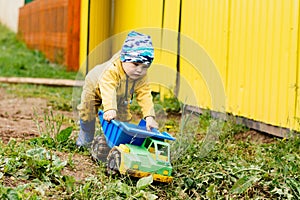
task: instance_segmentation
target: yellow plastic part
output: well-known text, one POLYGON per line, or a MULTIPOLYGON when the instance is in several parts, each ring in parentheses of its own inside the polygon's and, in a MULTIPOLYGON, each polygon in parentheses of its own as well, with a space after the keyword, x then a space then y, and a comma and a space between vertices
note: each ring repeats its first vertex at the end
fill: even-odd
POLYGON ((168 175, 169 172, 166 170, 164 170, 163 173, 164 175, 168 175))
POLYGON ((139 168, 139 165, 135 164, 134 166, 133 164, 133 169, 137 169, 136 170, 139 168))
POLYGON ((122 144, 120 144, 119 147, 123 152, 128 153, 130 152, 130 150, 126 145, 122 144))
MULTIPOLYGON (((166 176, 158 174, 152 174, 153 177, 153 180, 161 182, 170 183, 173 181, 173 177, 171 176, 166 176)), ((131 176, 139 178, 146 177, 150 175, 151 175, 151 173, 147 172, 143 172, 138 170, 129 170, 131 169, 127 170, 127 173, 131 176)))
POLYGON ((119 168, 120 175, 121 174, 125 174, 126 172, 124 160, 124 153, 121 147, 120 149, 120 146, 115 146, 111 151, 114 149, 116 149, 120 152, 121 156, 121 162, 119 168))

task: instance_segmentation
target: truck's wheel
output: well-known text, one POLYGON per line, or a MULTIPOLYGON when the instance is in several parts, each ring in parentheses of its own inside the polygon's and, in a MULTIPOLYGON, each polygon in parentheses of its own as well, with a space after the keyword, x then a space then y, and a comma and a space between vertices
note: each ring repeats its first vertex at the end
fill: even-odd
POLYGON ((92 143, 91 150, 91 154, 92 158, 96 161, 100 161, 105 162, 107 161, 107 157, 109 153, 110 149, 106 142, 106 140, 104 136, 103 135, 95 137, 92 143))
POLYGON ((116 149, 112 149, 107 158, 108 163, 107 164, 107 172, 110 174, 116 174, 119 170, 121 162, 121 156, 120 152, 116 149))

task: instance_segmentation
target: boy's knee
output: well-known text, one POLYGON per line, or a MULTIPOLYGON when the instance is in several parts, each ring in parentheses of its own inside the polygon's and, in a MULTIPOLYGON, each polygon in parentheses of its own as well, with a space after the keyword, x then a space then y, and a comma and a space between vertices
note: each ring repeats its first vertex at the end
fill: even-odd
POLYGON ((95 107, 94 103, 83 103, 81 104, 77 107, 79 112, 79 116, 81 120, 86 121, 91 121, 95 119, 96 118, 96 114, 97 114, 95 110, 95 107))

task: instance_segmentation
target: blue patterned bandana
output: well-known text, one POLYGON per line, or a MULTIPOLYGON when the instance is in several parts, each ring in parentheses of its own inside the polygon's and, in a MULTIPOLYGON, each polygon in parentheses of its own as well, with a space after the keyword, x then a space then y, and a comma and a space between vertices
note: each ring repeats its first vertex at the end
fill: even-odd
POLYGON ((127 36, 127 37, 123 45, 120 55, 120 60, 123 62, 133 62, 142 63, 147 65, 151 64, 154 58, 154 49, 152 45, 151 37, 147 35, 133 31, 131 31, 127 36))

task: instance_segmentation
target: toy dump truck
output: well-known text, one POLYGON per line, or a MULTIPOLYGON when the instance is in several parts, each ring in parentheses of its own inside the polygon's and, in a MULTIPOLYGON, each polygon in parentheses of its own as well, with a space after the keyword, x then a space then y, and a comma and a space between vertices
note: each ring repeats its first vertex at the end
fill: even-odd
POLYGON ((140 178, 148 176, 152 174, 154 180, 167 183, 172 182, 172 168, 170 160, 170 145, 164 140, 174 140, 176 139, 166 132, 160 132, 154 128, 151 132, 146 130, 146 124, 145 120, 141 120, 139 124, 137 125, 130 123, 113 120, 110 123, 103 119, 103 110, 98 113, 101 125, 108 145, 111 149, 107 157, 107 170, 110 172, 120 172, 120 174, 128 174, 131 176, 140 178))

